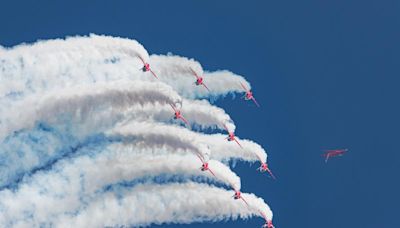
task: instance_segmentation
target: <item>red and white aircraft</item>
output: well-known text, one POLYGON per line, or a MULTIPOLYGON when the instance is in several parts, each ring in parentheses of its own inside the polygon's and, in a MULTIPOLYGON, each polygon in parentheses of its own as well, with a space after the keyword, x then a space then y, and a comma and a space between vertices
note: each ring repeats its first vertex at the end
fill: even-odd
POLYGON ((240 82, 241 85, 244 90, 246 91, 244 97, 245 100, 253 100, 255 104, 259 107, 260 107, 260 106, 254 97, 252 91, 249 90, 240 82))
POLYGON ((336 149, 334 150, 325 150, 325 152, 322 156, 326 157, 325 158, 325 162, 327 162, 330 157, 342 156, 342 155, 348 151, 348 149, 336 149))
POLYGON ((243 148, 236 138, 235 139, 235 135, 234 132, 230 132, 226 126, 225 124, 224 126, 225 129, 228 133, 228 137, 226 139, 229 141, 234 141, 242 148, 243 148))
POLYGON ((198 75, 191 67, 190 69, 196 78, 196 82, 195 83, 197 86, 202 85, 210 92, 209 88, 204 84, 204 82, 203 77, 199 76, 198 75))
POLYGON ((268 164, 261 161, 261 166, 257 169, 261 172, 268 172, 273 179, 276 179, 271 170, 269 169, 268 164))
POLYGON ((144 72, 146 72, 150 71, 154 77, 158 79, 158 78, 155 73, 151 70, 149 63, 146 63, 142 57, 140 56, 138 56, 142 62, 144 66, 140 69, 144 72))
POLYGON ((235 200, 240 199, 241 199, 245 202, 248 207, 249 205, 246 200, 245 200, 241 194, 241 192, 235 189, 234 192, 235 190, 235 195, 234 193, 233 197, 235 200))
POLYGON ((272 220, 268 220, 264 213, 261 211, 260 212, 261 216, 262 215, 265 220, 265 224, 262 225, 262 228, 274 228, 274 226, 272 222, 272 220))
POLYGON ((181 119, 185 124, 189 126, 189 124, 187 120, 182 116, 181 111, 177 109, 174 105, 170 104, 170 105, 173 109, 175 113, 174 114, 174 119, 181 119))
POLYGON ((202 163, 201 171, 210 171, 211 175, 212 174, 215 178, 216 176, 213 171, 209 168, 208 162, 205 162, 201 155, 197 154, 196 154, 201 161, 202 163))

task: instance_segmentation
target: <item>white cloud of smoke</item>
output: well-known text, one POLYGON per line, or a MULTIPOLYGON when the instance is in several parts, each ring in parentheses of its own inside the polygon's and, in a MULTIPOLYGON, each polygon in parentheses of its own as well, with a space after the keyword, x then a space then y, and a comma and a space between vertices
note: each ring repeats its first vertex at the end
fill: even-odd
POLYGON ((232 132, 236 127, 232 119, 224 110, 198 98, 216 97, 243 91, 238 82, 250 88, 250 84, 243 77, 227 71, 205 72, 197 61, 183 57, 170 55, 149 55, 141 44, 134 40, 105 36, 91 35, 87 37, 76 37, 38 42, 32 45, 21 45, 11 48, 0 47, 0 225, 7 227, 60 227, 145 226, 151 224, 200 222, 260 216, 260 211, 272 221, 272 212, 264 200, 252 194, 243 194, 249 206, 242 201, 232 199, 233 192, 241 188, 240 178, 225 164, 229 161, 267 162, 267 154, 261 146, 252 141, 238 138, 243 148, 226 140, 226 134, 200 132, 204 130, 224 129, 224 125, 232 132), (177 120, 173 120, 174 113, 170 105, 176 105, 191 126, 185 126, 177 120), (211 92, 200 86, 193 85, 196 79, 192 71, 203 77, 211 92), (161 79, 155 79, 150 73, 142 71, 141 57, 161 79), (215 176, 207 170, 201 171, 202 164, 206 161, 215 176))

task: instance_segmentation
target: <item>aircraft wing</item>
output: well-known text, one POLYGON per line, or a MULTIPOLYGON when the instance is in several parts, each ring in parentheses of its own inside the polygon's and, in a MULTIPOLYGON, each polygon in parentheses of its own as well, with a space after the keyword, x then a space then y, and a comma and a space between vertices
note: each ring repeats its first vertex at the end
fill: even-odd
POLYGON ((150 69, 150 71, 154 77, 158 79, 158 78, 154 72, 150 69))
POLYGON ((229 134, 229 131, 225 124, 223 125, 225 129, 229 134))
POLYGON ((243 196, 239 197, 245 202, 248 207, 249 205, 245 199, 244 200, 243 196))
POLYGON ((236 138, 234 139, 237 144, 242 148, 243 148, 236 138))
POLYGON ((145 65, 145 63, 144 59, 140 56, 138 56, 140 60, 141 60, 144 65, 145 65))
POLYGON ((326 164, 329 158, 330 158, 330 154, 326 154, 325 157, 325 162, 326 164))
POLYGON ((209 168, 208 169, 213 176, 216 177, 216 176, 213 171, 209 168))
POLYGON ((261 158, 257 153, 256 155, 257 157, 262 164, 263 162, 261 158))
POLYGON ((170 104, 170 105, 173 109, 176 113, 176 109, 174 105, 170 104))
POLYGON ((203 83, 201 84, 210 92, 209 88, 203 83))
POLYGON ((260 210, 259 211, 263 218, 267 221, 267 218, 265 214, 260 210))
POLYGON ((246 87, 240 82, 241 87, 247 92, 248 91, 246 87))
POLYGON ((195 71, 190 67, 191 72, 193 73, 197 80, 199 77, 195 71))
POLYGON ((271 170, 269 169, 267 169, 268 172, 273 179, 276 180, 276 179, 271 170))
POLYGON ((261 107, 260 106, 254 97, 252 97, 252 99, 256 105, 257 107, 261 107))
POLYGON ((327 162, 329 158, 339 156, 343 156, 346 151, 331 151, 333 152, 328 152, 322 155, 325 156, 326 160, 325 158, 325 162, 327 162))
POLYGON ((347 152, 347 149, 339 149, 341 150, 337 150, 336 149, 335 154, 342 155, 347 152))
POLYGON ((187 120, 182 116, 181 115, 180 119, 185 122, 186 125, 190 126, 187 120))
POLYGON ((203 164, 205 163, 203 157, 202 159, 202 155, 201 157, 197 152, 196 155, 199 159, 200 159, 203 164))

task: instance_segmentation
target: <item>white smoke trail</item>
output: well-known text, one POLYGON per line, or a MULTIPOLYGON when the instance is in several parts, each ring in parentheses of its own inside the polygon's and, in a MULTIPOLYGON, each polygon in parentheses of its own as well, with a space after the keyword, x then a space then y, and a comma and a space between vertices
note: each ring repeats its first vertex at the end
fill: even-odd
POLYGON ((0 86, 0 93, 2 96, 7 95, 20 95, 31 92, 38 92, 50 89, 58 89, 76 83, 91 83, 101 81, 106 81, 115 80, 123 78, 131 78, 132 73, 136 72, 136 77, 141 76, 139 69, 142 64, 137 56, 142 56, 146 61, 148 58, 148 54, 141 44, 133 40, 103 36, 92 35, 89 37, 71 37, 64 40, 60 39, 54 40, 37 42, 33 45, 20 45, 10 49, 6 49, 5 53, 0 57, 2 64, 2 74, 0 86))
MULTIPOLYGON (((117 144, 117 148, 114 155, 115 156, 114 160, 108 159, 106 163, 116 167, 109 170, 106 172, 110 173, 110 171, 115 169, 114 174, 120 176, 123 170, 125 175, 129 169, 134 170, 135 178, 148 175, 151 173, 151 175, 174 174, 191 177, 201 176, 223 184, 229 188, 240 190, 241 186, 240 178, 225 165, 215 160, 208 160, 210 170, 211 168, 215 176, 214 176, 208 171, 201 171, 200 167, 202 164, 197 156, 186 153, 185 155, 177 154, 171 154, 175 151, 171 151, 166 148, 160 148, 157 150, 158 154, 153 154, 153 156, 148 156, 150 152, 148 149, 143 149, 134 146, 130 147, 122 147, 117 144)), ((93 175, 100 175, 101 170, 97 170, 99 171, 93 175)), ((95 177, 93 182, 98 182, 95 177)), ((131 175, 130 178, 134 179, 131 175)), ((95 186, 95 183, 94 184, 90 186, 95 186)))
MULTIPOLYGON (((142 108, 144 103, 152 106, 152 111, 157 110, 153 107, 163 104, 169 104, 162 106, 168 106, 172 103, 180 102, 180 97, 172 90, 167 86, 158 83, 132 82, 123 80, 106 84, 102 83, 97 83, 93 86, 80 86, 49 93, 45 95, 39 95, 17 102, 9 113, 9 117, 5 117, 1 126, 3 128, 2 135, 6 135, 16 130, 33 128, 33 125, 39 121, 44 121, 48 124, 53 124, 61 123, 76 126, 69 134, 75 138, 80 143, 87 136, 106 129, 119 121, 123 120, 124 116, 130 114, 125 110, 130 106, 139 104, 142 108), (19 115, 11 115, 25 108, 24 112, 20 112, 19 115)), ((200 120, 199 124, 211 124, 214 118, 216 118, 215 123, 221 125, 221 121, 229 120, 229 116, 223 112, 223 110, 212 106, 205 102, 197 102, 199 108, 196 112, 194 107, 189 105, 189 115, 194 120, 200 120)), ((28 170, 37 166, 40 164, 38 157, 43 157, 27 146, 24 152, 24 159, 18 159, 15 157, 9 157, 6 167, 7 169, 6 173, 14 172, 20 168, 21 160, 24 164, 24 170, 28 170)), ((45 151, 49 155, 54 154, 56 149, 60 147, 60 143, 52 143, 53 147, 50 144, 45 151)), ((3 153, 11 151, 20 141, 13 142, 3 145, 3 153)), ((151 110, 141 109, 147 115, 151 110)), ((190 104, 193 101, 186 101, 190 104)), ((3 177, 3 181, 8 179, 3 177)), ((133 113, 139 113, 138 110, 133 113)))
POLYGON ((51 92, 44 95, 40 94, 36 96, 33 96, 16 103, 8 109, 6 113, 2 113, 3 117, 0 132, 0 140, 11 132, 26 128, 32 128, 35 121, 45 121, 51 123, 56 123, 61 114, 64 119, 66 115, 73 115, 74 117, 67 116, 71 119, 81 119, 81 124, 92 118, 94 113, 103 110, 119 111, 124 107, 128 107, 135 104, 144 104, 148 103, 165 104, 173 104, 181 102, 181 97, 169 87, 160 83, 149 83, 137 81, 129 81, 124 80, 105 83, 96 83, 95 85, 74 87, 58 91, 51 92), (20 113, 19 110, 25 110, 20 113))
POLYGON ((189 121, 194 120, 196 124, 204 126, 212 126, 213 123, 218 128, 223 130, 225 125, 230 129, 234 131, 236 127, 233 122, 230 116, 222 109, 211 105, 208 101, 204 100, 194 100, 189 102, 188 100, 183 100, 184 106, 182 110, 189 121))
MULTIPOLYGON (((190 124, 198 127, 202 129, 212 128, 211 129, 217 128, 223 130, 225 125, 230 129, 235 129, 236 127, 233 122, 229 115, 222 109, 212 105, 206 100, 193 100, 183 99, 181 107, 177 107, 185 118, 190 124)), ((151 119, 158 122, 170 122, 173 117, 173 110, 169 104, 165 105, 155 104, 145 104, 138 107, 132 106, 129 112, 130 118, 137 121, 141 120, 143 121, 151 119)), ((182 123, 181 119, 174 122, 182 123)))
POLYGON ((209 135, 191 131, 181 127, 148 122, 144 123, 133 122, 129 124, 125 123, 123 126, 119 126, 107 133, 109 137, 118 136, 122 136, 128 138, 136 138, 136 140, 142 140, 146 141, 145 146, 150 147, 157 145, 167 145, 173 148, 189 149, 204 156, 221 161, 227 161, 233 159, 237 159, 252 162, 259 161, 260 158, 265 163, 267 159, 267 155, 264 149, 259 145, 249 140, 242 140, 238 139, 244 148, 239 147, 235 142, 228 142, 226 139, 226 135, 218 134, 209 135), (201 146, 203 145, 207 145, 207 147, 201 146))
MULTIPOLYGON (((52 224, 58 227, 80 227, 125 226, 133 225, 142 226, 151 224, 200 222, 205 221, 220 221, 226 219, 248 218, 252 216, 259 216, 258 210, 264 211, 267 216, 272 219, 272 213, 262 199, 256 197, 252 194, 242 194, 253 207, 247 208, 242 201, 236 201, 232 199, 233 192, 203 184, 194 183, 168 184, 164 185, 152 184, 140 185, 131 189, 121 189, 99 193, 84 205, 64 203, 79 200, 77 199, 67 199, 55 196, 51 198, 40 193, 40 189, 34 189, 30 192, 25 191, 20 195, 25 207, 12 207, 12 212, 0 215, 1 223, 20 227, 46 225, 52 224), (40 207, 31 207, 39 201, 48 202, 40 207), (14 218, 20 216, 13 223, 9 222, 9 218, 14 218), (26 213, 18 213, 21 209, 26 213)), ((11 202, 7 200, 7 206, 22 205, 11 202)), ((12 197, 14 193, 8 192, 2 196, 12 197)))
POLYGON ((232 218, 245 218, 263 213, 272 220, 272 212, 262 199, 250 194, 242 194, 249 204, 249 208, 240 200, 232 200, 233 191, 224 188, 241 190, 240 178, 222 162, 237 160, 266 162, 267 154, 261 146, 251 141, 237 138, 243 149, 234 142, 228 142, 223 134, 206 134, 199 131, 217 129, 234 132, 235 126, 230 116, 222 109, 214 106, 205 100, 192 100, 196 98, 209 98, 243 91, 240 82, 250 89, 250 84, 241 76, 228 71, 206 72, 197 61, 178 56, 149 55, 142 45, 133 40, 92 34, 88 37, 70 37, 64 40, 41 41, 31 45, 24 44, 11 48, 0 47, 0 226, 11 227, 65 227, 140 226, 152 224, 216 221, 232 218), (176 125, 181 120, 172 121, 173 111, 170 105, 176 105, 183 115, 198 132, 176 125), (196 78, 193 71, 204 79, 211 92, 194 84, 196 78), (143 63, 142 58, 158 76, 158 81, 150 74, 141 70, 143 63), (202 158, 214 175, 209 170, 201 171, 202 158))
POLYGON ((223 95, 229 92, 245 92, 239 83, 243 83, 247 88, 251 88, 250 83, 248 82, 241 76, 228 71, 219 71, 211 73, 208 72, 204 73, 200 64, 196 61, 192 59, 188 59, 184 57, 168 55, 169 56, 157 55, 151 55, 150 60, 154 67, 154 71, 159 75, 163 75, 163 82, 169 84, 184 97, 192 98, 203 97, 208 97, 209 93, 203 86, 195 86, 196 76, 193 74, 192 69, 199 77, 204 77, 204 81, 211 91, 212 95, 223 95), (187 85, 191 85, 191 89, 187 89, 187 85), (183 83, 174 83, 178 81, 183 83))
POLYGON ((35 133, 35 136, 18 134, 0 144, 0 159, 4 164, 0 167, 1 183, 5 184, 25 172, 33 169, 69 152, 75 147, 82 143, 88 136, 99 133, 123 119, 123 110, 134 104, 144 104, 149 103, 160 104, 180 102, 180 97, 169 86, 159 83, 152 83, 136 81, 117 81, 105 84, 101 82, 91 86, 84 85, 42 95, 32 96, 18 102, 9 108, 7 113, 2 113, 2 121, 0 125, 0 141, 14 132, 21 130, 31 130, 39 123, 44 123, 51 126, 52 131, 47 130, 35 133), (39 134, 44 144, 39 153, 36 143, 26 143, 32 141, 32 137, 36 138, 39 134), (15 154, 16 148, 20 148, 20 152, 15 154))
POLYGON ((158 147, 162 147, 166 146, 175 150, 187 150, 192 151, 195 155, 199 155, 202 157, 210 157, 210 149, 196 139, 196 134, 184 128, 154 123, 142 123, 134 122, 130 124, 122 126, 112 130, 107 133, 108 137, 113 138, 121 138, 122 142, 127 143, 141 144, 145 147, 151 148, 158 147))
POLYGON ((249 209, 243 206, 243 201, 234 201, 232 198, 232 192, 202 184, 188 183, 186 184, 154 185, 145 185, 139 186, 132 192, 126 192, 122 199, 118 199, 114 194, 110 193, 98 198, 89 204, 85 211, 75 217, 66 216, 60 219, 69 227, 96 227, 106 225, 112 226, 115 224, 122 225, 137 224, 143 226, 152 223, 158 224, 169 223, 187 223, 195 221, 220 221, 229 218, 235 219, 239 218, 246 218, 259 215, 257 209, 262 209, 272 220, 272 213, 262 199, 258 198, 251 194, 244 194, 244 197, 252 204, 254 209, 249 209), (100 218, 99 220, 92 219, 94 215, 100 218), (142 205, 139 209, 131 205, 142 205), (102 207, 105 210, 97 210, 102 207))
MULTIPOLYGON (((5 53, 0 56, 1 68, 0 98, 17 99, 30 94, 48 90, 55 90, 77 84, 91 84, 95 82, 102 82, 123 79, 134 79, 144 81, 152 81, 156 80, 147 72, 145 73, 140 70, 143 65, 138 56, 142 57, 145 61, 149 61, 152 69, 159 75, 161 80, 172 87, 184 97, 192 98, 209 96, 208 92, 202 88, 197 88, 193 84, 195 77, 189 73, 188 68, 184 63, 188 64, 201 74, 202 70, 200 64, 192 60, 176 56, 156 56, 149 59, 147 52, 142 45, 135 41, 127 39, 104 36, 91 35, 87 37, 71 37, 64 40, 60 39, 56 40, 38 42, 32 45, 21 45, 11 49, 6 49, 5 53), (161 64, 162 60, 167 64, 161 64)), ((250 88, 250 84, 241 76, 236 75, 228 71, 219 71, 212 73, 206 73, 204 77, 210 88, 213 96, 224 95, 231 92, 244 92, 238 83, 241 82, 250 88)))
POLYGON ((252 161, 257 161, 261 160, 263 162, 267 162, 267 154, 265 150, 259 145, 251 140, 236 138, 240 143, 243 147, 239 147, 236 143, 232 141, 230 142, 226 140, 227 135, 217 134, 211 135, 200 135, 202 136, 200 140, 204 142, 209 142, 209 146, 212 151, 220 151, 217 153, 213 153, 212 159, 223 160, 228 160, 234 158, 243 160, 251 162, 252 161))
MULTIPOLYGON (((133 180, 151 175, 172 174, 184 176, 206 175, 209 179, 211 176, 197 169, 200 165, 195 156, 148 156, 150 151, 141 151, 145 155, 129 153, 133 151, 125 151, 124 157, 122 161, 118 160, 119 153, 115 152, 117 145, 111 145, 111 148, 102 148, 103 152, 95 155, 85 155, 70 159, 66 159, 55 164, 53 168, 54 172, 39 171, 36 175, 31 178, 25 179, 17 191, 4 190, 0 192, 0 206, 2 213, 6 218, 0 218, 0 224, 7 224, 11 220, 15 221, 22 220, 21 216, 34 215, 33 217, 40 217, 41 215, 54 216, 58 214, 71 213, 82 207, 85 202, 94 196, 103 191, 106 186, 116 184, 122 181, 133 180), (28 213, 20 213, 23 211, 31 211, 28 213), (51 215, 49 215, 48 211, 52 211, 51 215), (64 187, 68 184, 68 188, 64 187)), ((211 164, 217 177, 227 185, 235 183, 233 187, 240 188, 240 179, 227 168, 223 165, 215 162, 211 164)), ((41 222, 48 222, 49 218, 43 218, 41 222)), ((86 150, 96 150, 93 148, 87 148, 86 150)))

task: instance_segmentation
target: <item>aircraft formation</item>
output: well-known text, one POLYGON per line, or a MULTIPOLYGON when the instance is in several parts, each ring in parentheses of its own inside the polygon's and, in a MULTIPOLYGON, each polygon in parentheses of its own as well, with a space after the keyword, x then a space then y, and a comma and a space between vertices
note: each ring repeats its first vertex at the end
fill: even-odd
MULTIPOLYGON (((325 150, 324 156, 326 163, 331 157, 341 156, 346 153, 349 149, 335 149, 331 150, 325 150)), ((257 107, 261 107, 257 101, 254 96, 252 91, 247 88, 242 82, 239 82, 240 87, 245 91, 245 93, 242 98, 248 101, 252 100, 257 107)), ((170 105, 174 112, 173 118, 176 120, 181 120, 187 127, 191 127, 189 123, 183 115, 180 109, 176 108, 175 104, 170 104, 170 105)), ((202 155, 197 153, 197 156, 202 164, 200 168, 201 171, 209 171, 216 179, 217 177, 209 165, 207 158, 203 157, 202 155)), ((202 86, 209 92, 211 92, 205 83, 203 77, 198 75, 191 67, 189 67, 190 71, 196 79, 194 83, 197 86, 202 86)), ((229 130, 224 123, 224 128, 228 134, 226 140, 230 142, 235 141, 241 149, 245 149, 243 147, 235 136, 235 133, 229 130)), ((267 163, 263 162, 261 158, 258 157, 260 161, 261 165, 257 170, 261 172, 261 173, 268 172, 270 176, 274 179, 276 178, 270 169, 267 163)), ((150 72, 156 79, 160 78, 150 69, 150 64, 144 61, 142 57, 139 57, 143 64, 143 67, 140 69, 144 72, 150 72)), ((242 196, 240 191, 232 187, 234 191, 233 199, 236 200, 240 199, 244 202, 247 207, 251 207, 250 206, 247 201, 242 196)), ((265 214, 261 211, 259 211, 260 215, 265 219, 265 224, 262 225, 262 228, 274 228, 272 220, 268 219, 265 214)))
MULTIPOLYGON (((180 120, 184 122, 187 127, 190 127, 189 123, 186 118, 182 115, 181 109, 178 109, 175 104, 169 104, 173 110, 174 114, 173 118, 176 120, 180 120)), ((200 168, 201 171, 209 171, 216 179, 217 177, 209 165, 207 158, 203 157, 203 155, 196 153, 197 156, 202 164, 200 168)), ((253 92, 244 86, 242 82, 239 82, 238 85, 242 87, 245 91, 243 98, 246 100, 252 100, 258 108, 260 106, 253 95, 253 92)), ((209 92, 211 92, 209 88, 205 84, 203 76, 199 76, 191 67, 189 67, 190 71, 196 79, 194 83, 197 86, 202 86, 209 92)), ((224 123, 224 128, 228 134, 226 140, 230 142, 233 141, 237 143, 240 148, 244 149, 236 137, 234 132, 230 131, 224 123)), ((144 60, 141 56, 138 56, 144 66, 140 69, 144 72, 150 72, 156 79, 160 79, 159 78, 150 67, 149 63, 144 61, 144 60)), ((261 165, 258 169, 261 173, 268 172, 273 179, 276 179, 271 170, 269 169, 268 164, 263 162, 260 157, 258 157, 260 161, 261 165)), ((242 196, 240 191, 232 187, 234 191, 233 199, 236 200, 240 199, 244 202, 246 206, 250 208, 250 206, 246 200, 242 196)), ((274 226, 271 219, 268 219, 262 211, 259 211, 260 215, 265 219, 265 223, 261 228, 274 228, 274 226)))

